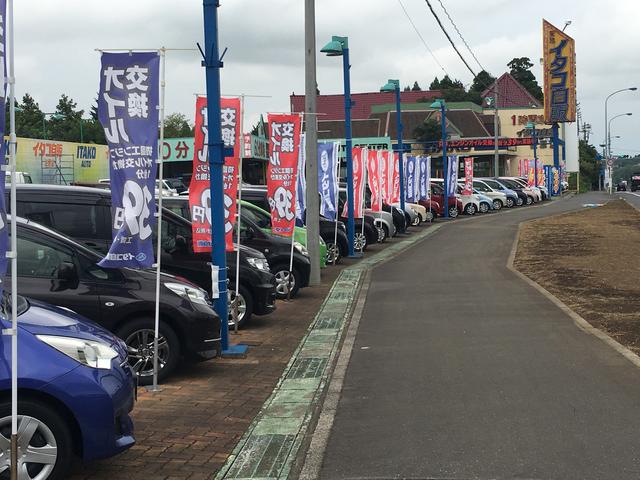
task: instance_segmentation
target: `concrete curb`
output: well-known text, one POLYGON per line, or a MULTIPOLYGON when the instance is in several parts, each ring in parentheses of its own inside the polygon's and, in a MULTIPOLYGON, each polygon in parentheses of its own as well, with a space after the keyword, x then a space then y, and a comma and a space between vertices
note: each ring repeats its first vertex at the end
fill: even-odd
POLYGON ((569 317, 573 320, 574 324, 581 330, 598 338, 628 360, 637 367, 640 367, 640 357, 629 349, 621 344, 605 333, 594 327, 582 317, 571 309, 558 298, 539 284, 522 273, 515 268, 514 263, 522 226, 530 222, 523 222, 519 226, 511 251, 507 264, 507 268, 529 285, 537 290, 544 296, 553 303, 569 317))
POLYGON ((300 455, 312 440, 305 434, 314 427, 330 383, 334 396, 336 385, 331 380, 337 363, 346 370, 359 320, 359 314, 364 306, 368 285, 369 271, 374 267, 390 259, 438 231, 441 225, 432 225, 421 232, 403 239, 370 257, 366 257, 355 265, 344 269, 337 278, 310 327, 292 356, 274 390, 217 475, 215 480, 232 479, 263 480, 282 479, 297 475, 302 467, 300 455), (342 349, 346 327, 349 327, 348 348, 342 349), (356 325, 350 324, 355 309, 356 325))

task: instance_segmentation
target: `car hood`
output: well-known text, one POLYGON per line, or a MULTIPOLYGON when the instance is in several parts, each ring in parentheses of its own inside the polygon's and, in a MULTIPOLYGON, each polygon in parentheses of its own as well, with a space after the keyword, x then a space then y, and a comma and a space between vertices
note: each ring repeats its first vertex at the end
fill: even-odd
POLYGON ((19 316, 18 321, 19 327, 34 335, 49 335, 79 338, 84 340, 99 341, 114 347, 122 356, 126 356, 126 351, 123 342, 114 335, 94 322, 68 309, 29 299, 29 308, 19 316))

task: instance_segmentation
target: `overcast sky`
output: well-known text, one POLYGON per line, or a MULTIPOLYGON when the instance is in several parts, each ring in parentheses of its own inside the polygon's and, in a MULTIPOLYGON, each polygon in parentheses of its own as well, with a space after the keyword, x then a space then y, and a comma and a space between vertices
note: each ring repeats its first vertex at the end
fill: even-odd
MULTIPOLYGON (((99 55, 95 48, 194 48, 203 38, 202 2, 193 0, 170 1, 166 0, 15 0, 16 46, 16 88, 18 97, 28 91, 46 112, 53 111, 61 93, 66 93, 88 110, 98 90, 99 55)), ((591 0, 519 2, 514 0, 441 0, 482 65, 495 76, 505 72, 507 62, 515 57, 528 56, 535 62, 534 73, 542 85, 539 60, 542 55, 542 17, 562 28, 566 19, 573 21, 566 31, 576 39, 578 96, 585 121, 593 125, 592 145, 602 144, 604 134, 604 98, 614 90, 640 85, 640 31, 633 22, 640 17, 640 1, 619 0, 605 4, 591 0)), ((304 0, 223 0, 219 15, 221 49, 228 46, 222 78, 222 94, 267 95, 271 98, 247 98, 247 129, 262 111, 289 111, 289 94, 304 94, 304 0)), ((318 50, 334 35, 347 35, 350 42, 353 92, 375 91, 390 78, 400 78, 402 85, 417 82, 426 89, 435 76, 442 77, 444 72, 423 45, 401 9, 399 0, 318 0, 316 7, 317 41, 318 50)), ((204 70, 200 65, 199 52, 167 53, 167 112, 182 112, 192 119, 195 110, 194 94, 204 92, 204 70)), ((424 0, 401 0, 440 64, 448 74, 469 85, 472 78, 439 29, 424 0)), ((609 100, 609 115, 633 111, 633 117, 621 117, 612 123, 612 133, 623 137, 612 141, 614 153, 625 154, 640 153, 640 92, 624 92, 609 100)), ((342 93, 341 60, 318 55, 317 67, 318 82, 321 93, 342 93)), ((434 7, 474 71, 480 70, 446 18, 438 0, 431 0, 434 7)))

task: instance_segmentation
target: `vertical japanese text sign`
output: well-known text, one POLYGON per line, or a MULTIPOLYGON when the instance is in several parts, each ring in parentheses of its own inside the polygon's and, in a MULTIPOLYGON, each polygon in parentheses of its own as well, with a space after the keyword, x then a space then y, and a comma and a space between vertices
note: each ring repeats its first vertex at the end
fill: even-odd
POLYGON ((454 197, 457 189, 458 173, 459 164, 458 166, 458 155, 448 156, 448 173, 447 171, 448 179, 447 187, 448 189, 448 197, 454 197))
POLYGON ((380 167, 382 151, 380 150, 368 150, 367 157, 368 184, 371 194, 371 210, 375 212, 380 211, 382 201, 380 181, 380 167))
POLYGON ((465 180, 464 187, 462 193, 464 195, 473 195, 473 157, 464 158, 464 162, 465 180))
POLYGON ((394 152, 390 152, 389 157, 390 161, 388 171, 389 175, 388 188, 388 203, 398 203, 400 200, 400 188, 399 167, 400 155, 394 152))
MULTIPOLYGON (((363 204, 365 167, 365 156, 368 149, 361 147, 352 147, 352 175, 354 195, 354 218, 363 218, 363 204)), ((348 200, 344 204, 342 216, 346 218, 348 217, 348 200)))
POLYGON ((390 158, 391 156, 390 151, 385 150, 380 153, 379 173, 380 185, 380 194, 382 201, 388 203, 389 193, 389 169, 391 162, 390 158))
POLYGON ((550 124, 557 122, 575 122, 576 116, 576 76, 575 53, 575 40, 545 20, 543 20, 543 40, 544 90, 545 123, 550 124))
POLYGON ((320 143, 318 146, 318 190, 320 194, 320 214, 325 217, 334 221, 337 219, 338 201, 338 185, 337 156, 339 144, 331 143, 320 143))
MULTIPOLYGON (((6 0, 0 0, 0 70, 3 80, 0 86, 0 138, 4 138, 6 131, 6 119, 5 115, 6 95, 6 64, 5 60, 6 44, 6 0)), ((0 296, 2 295, 3 287, 3 279, 6 273, 8 262, 6 257, 6 253, 8 249, 8 227, 6 214, 5 181, 3 180, 0 184, 0 296)), ((7 143, 3 141, 0 147, 0 164, 5 165, 7 143)))
POLYGON ((405 202, 417 202, 416 193, 416 185, 417 183, 416 176, 418 168, 418 160, 416 156, 410 155, 405 155, 404 158, 405 165, 404 163, 405 189, 404 187, 405 195, 405 202))
POLYGON ((419 195, 418 200, 426 200, 429 196, 430 170, 431 161, 431 157, 423 157, 419 157, 420 170, 419 179, 419 195))
POLYGON ((301 125, 300 116, 295 114, 268 114, 270 141, 270 153, 267 171, 267 180, 268 200, 271 212, 272 224, 272 232, 279 235, 288 236, 293 235, 295 224, 295 209, 296 179, 299 150, 301 125))
POLYGON ((114 267, 150 268, 154 262, 153 233, 152 229, 156 221, 154 214, 156 210, 155 195, 158 147, 159 56, 157 52, 140 52, 136 53, 102 53, 100 84, 98 102, 98 116, 105 133, 109 149, 108 154, 112 200, 111 208, 113 242, 106 256, 99 264, 104 267, 114 267))
MULTIPOLYGON (((189 201, 191 214, 194 252, 211 252, 211 213, 210 180, 208 145, 207 101, 206 97, 197 97, 196 102, 194 153, 192 172, 192 178, 189 190, 189 201)), ((225 218, 225 244, 228 251, 233 251, 233 226, 235 222, 236 202, 241 141, 240 122, 240 98, 221 98, 221 135, 225 148, 233 148, 233 155, 225 158, 223 169, 223 183, 225 218)))

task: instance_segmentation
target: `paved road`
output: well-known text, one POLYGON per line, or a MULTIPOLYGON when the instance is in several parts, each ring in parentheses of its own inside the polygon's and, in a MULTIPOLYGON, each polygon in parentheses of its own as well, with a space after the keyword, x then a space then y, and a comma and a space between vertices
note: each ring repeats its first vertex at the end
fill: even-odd
POLYGON ((640 476, 640 370, 601 341, 579 330, 564 313, 505 267, 519 221, 581 207, 582 203, 602 203, 607 197, 600 194, 587 194, 540 208, 524 208, 514 212, 450 224, 393 261, 375 269, 321 472, 322 479, 558 479, 637 480, 640 476))
POLYGON ((614 199, 616 197, 615 196, 619 196, 623 198, 633 205, 637 207, 638 208, 640 208, 640 193, 638 192, 618 192, 614 193, 614 199))

